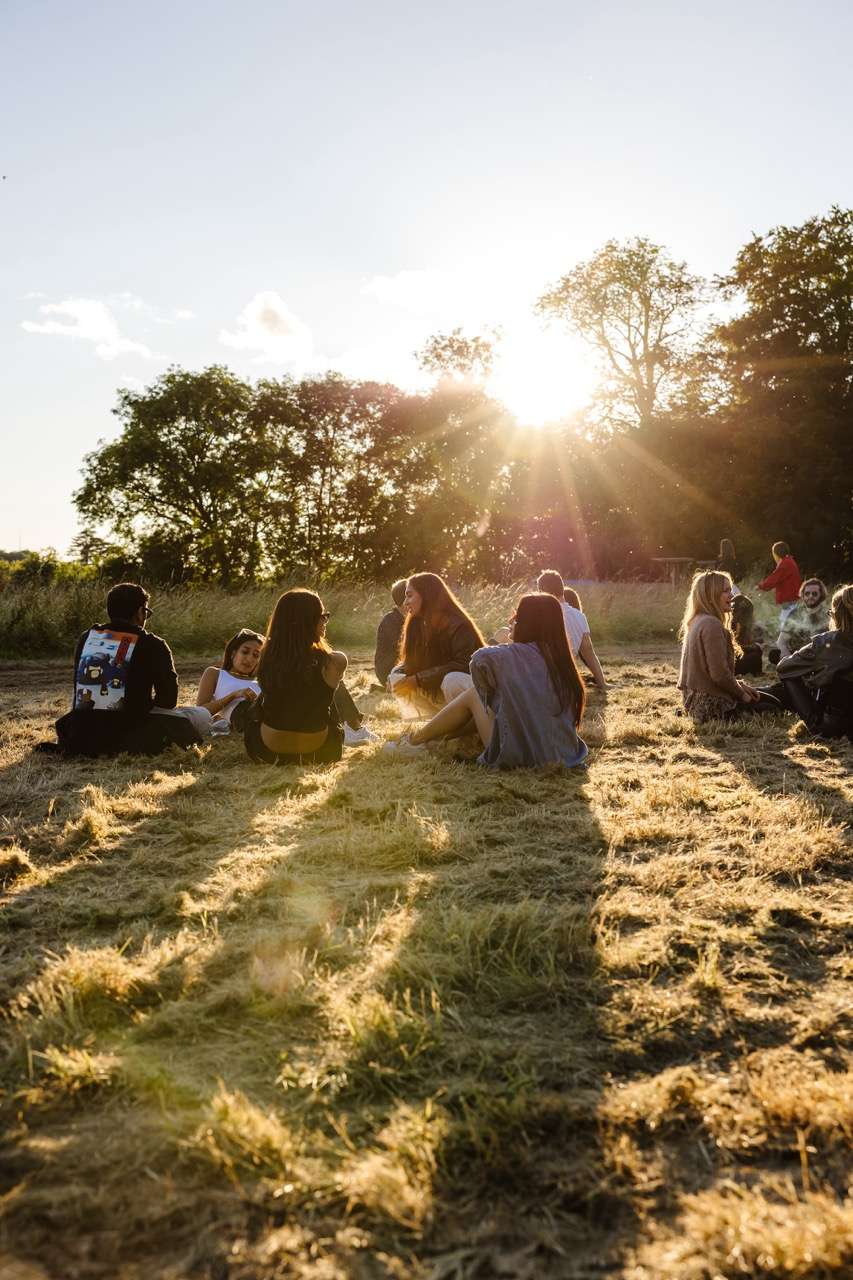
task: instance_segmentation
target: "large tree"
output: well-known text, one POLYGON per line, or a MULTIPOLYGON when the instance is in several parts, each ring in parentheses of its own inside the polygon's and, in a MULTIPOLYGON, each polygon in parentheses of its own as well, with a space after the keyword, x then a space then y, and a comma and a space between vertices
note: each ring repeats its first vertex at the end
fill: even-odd
POLYGON ((732 461, 731 485, 754 520, 758 514, 767 537, 788 539, 813 570, 830 570, 853 557, 853 210, 833 207, 826 216, 811 218, 798 227, 780 226, 752 239, 739 253, 732 271, 717 282, 725 295, 742 308, 735 317, 718 326, 714 334, 717 362, 729 385, 728 403, 720 410, 720 444, 732 461))
POLYGON ((549 321, 562 323, 592 346, 600 358, 602 385, 596 402, 598 427, 605 433, 645 425, 666 407, 688 356, 696 311, 703 298, 703 282, 682 263, 674 261, 662 247, 642 236, 625 243, 609 240, 594 256, 571 270, 541 295, 534 309, 549 321))
POLYGON ((197 374, 172 367, 144 392, 120 390, 115 413, 123 427, 117 440, 102 444, 84 460, 83 483, 75 495, 76 506, 87 521, 104 525, 133 543, 156 534, 187 547, 201 575, 216 576, 224 586, 236 579, 252 579, 262 563, 261 525, 271 477, 280 468, 274 439, 251 420, 252 388, 222 367, 213 366, 197 374))

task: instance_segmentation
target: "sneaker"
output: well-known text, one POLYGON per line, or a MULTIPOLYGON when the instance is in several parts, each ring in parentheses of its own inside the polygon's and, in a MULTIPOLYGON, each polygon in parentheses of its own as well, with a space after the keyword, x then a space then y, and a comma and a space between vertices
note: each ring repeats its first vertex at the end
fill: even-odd
POLYGON ((427 744, 413 744, 410 740, 408 734, 403 734, 399 740, 386 742, 381 750, 383 754, 395 756, 399 758, 413 758, 427 753, 427 744))
POLYGON ((348 725, 344 725, 344 746, 349 747, 356 747, 372 742, 378 741, 378 737, 364 725, 355 730, 348 725))

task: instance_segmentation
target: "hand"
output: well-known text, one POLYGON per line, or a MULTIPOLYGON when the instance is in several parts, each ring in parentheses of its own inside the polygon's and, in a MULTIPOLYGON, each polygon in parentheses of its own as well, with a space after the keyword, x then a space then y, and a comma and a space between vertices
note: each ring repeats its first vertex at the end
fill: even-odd
POLYGON ((759 692, 749 686, 741 685, 741 699, 744 703, 757 702, 760 698, 759 692))
POLYGON ((256 700, 257 696, 256 692, 249 688, 240 691, 240 696, 241 696, 250 703, 254 702, 256 700))

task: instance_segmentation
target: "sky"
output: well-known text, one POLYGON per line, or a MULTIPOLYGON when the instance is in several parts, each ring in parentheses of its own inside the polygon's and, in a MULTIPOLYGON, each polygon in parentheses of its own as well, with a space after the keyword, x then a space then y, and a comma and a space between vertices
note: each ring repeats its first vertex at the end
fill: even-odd
POLYGON ((373 0, 249 0, 241 6, 219 0, 150 0, 143 6, 5 0, 0 6, 0 120, 0 324, 4 474, 0 507, 0 549, 67 547, 79 526, 71 499, 84 455, 120 429, 112 413, 118 387, 144 388, 172 363, 193 369, 220 362, 249 379, 335 370, 416 388, 422 381, 413 354, 433 332, 500 325, 504 336, 493 388, 525 422, 560 416, 583 403, 595 379, 589 353, 575 337, 544 327, 531 308, 544 289, 609 240, 647 235, 702 274, 725 272, 748 237, 853 202, 849 76, 853 7, 840 0, 599 1, 373 0))

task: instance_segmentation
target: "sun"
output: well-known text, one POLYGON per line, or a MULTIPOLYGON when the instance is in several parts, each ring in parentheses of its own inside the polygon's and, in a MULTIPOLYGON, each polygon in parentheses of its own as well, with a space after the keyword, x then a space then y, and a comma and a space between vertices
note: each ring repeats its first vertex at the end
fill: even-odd
POLYGON ((511 411, 522 427, 538 427, 564 418, 588 403, 596 385, 595 371, 584 347, 568 335, 542 331, 533 325, 513 330, 505 329, 488 387, 489 391, 511 411))

